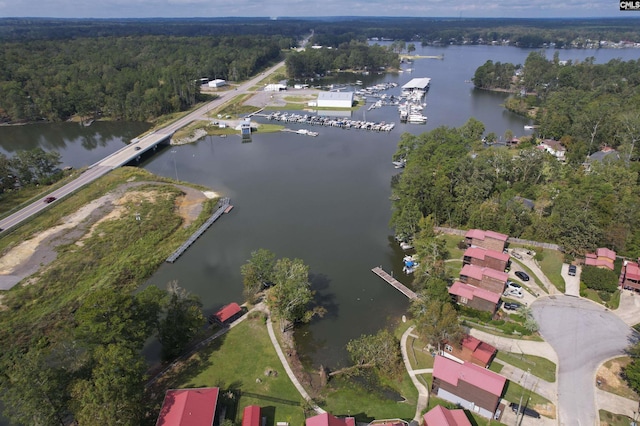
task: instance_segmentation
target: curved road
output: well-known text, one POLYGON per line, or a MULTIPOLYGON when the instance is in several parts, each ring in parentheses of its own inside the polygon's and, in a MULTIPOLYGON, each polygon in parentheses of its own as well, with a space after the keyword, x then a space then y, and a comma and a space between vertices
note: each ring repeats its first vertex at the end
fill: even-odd
POLYGON ((530 306, 539 325, 541 335, 555 350, 559 359, 558 368, 558 404, 559 426, 590 426, 599 424, 595 400, 595 375, 600 364, 610 358, 624 354, 626 348, 637 340, 637 334, 616 315, 603 307, 588 300, 564 295, 555 295, 539 299, 530 306))
POLYGON ((225 94, 193 111, 180 119, 139 139, 139 140, 124 147, 91 166, 83 173, 71 182, 44 196, 18 211, 0 220, 0 231, 15 227, 35 215, 48 208, 50 204, 44 202, 45 198, 51 196, 57 199, 52 203, 58 203, 63 198, 111 171, 127 163, 142 153, 153 147, 159 142, 171 136, 175 131, 200 118, 212 109, 217 108, 234 97, 253 91, 249 90, 286 63, 282 61, 250 80, 240 85, 234 90, 225 94))

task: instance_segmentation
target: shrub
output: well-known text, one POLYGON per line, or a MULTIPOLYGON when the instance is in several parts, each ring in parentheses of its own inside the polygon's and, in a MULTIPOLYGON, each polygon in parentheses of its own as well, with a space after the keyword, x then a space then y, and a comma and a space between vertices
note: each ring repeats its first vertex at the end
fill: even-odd
POLYGON ((582 271, 581 276, 582 282, 590 289, 612 293, 617 289, 618 277, 614 272, 607 269, 598 268, 593 266, 585 266, 582 271))

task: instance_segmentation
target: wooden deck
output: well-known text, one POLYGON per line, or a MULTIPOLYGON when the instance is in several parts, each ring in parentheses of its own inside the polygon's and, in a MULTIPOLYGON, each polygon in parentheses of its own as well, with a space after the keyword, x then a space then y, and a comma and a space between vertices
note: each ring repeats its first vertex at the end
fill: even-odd
POLYGON ((372 269, 373 274, 374 273, 384 280, 390 284, 407 297, 412 300, 417 299, 417 294, 411 290, 394 278, 380 267, 376 267, 372 269))
POLYGON ((219 201, 217 209, 210 218, 191 235, 188 240, 184 243, 171 255, 166 260, 166 262, 173 263, 209 228, 223 213, 226 213, 231 210, 230 199, 225 197, 219 201))

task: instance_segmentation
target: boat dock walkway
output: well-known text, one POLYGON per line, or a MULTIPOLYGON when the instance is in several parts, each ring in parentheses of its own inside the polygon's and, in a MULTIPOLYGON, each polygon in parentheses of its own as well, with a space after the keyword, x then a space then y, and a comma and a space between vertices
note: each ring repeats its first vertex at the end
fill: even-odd
POLYGON ((372 269, 373 274, 374 273, 401 292, 407 297, 412 300, 419 298, 416 293, 411 290, 394 278, 380 267, 376 267, 372 269))
POLYGON ((221 215, 230 211, 233 207, 230 203, 230 199, 226 197, 219 200, 218 207, 211 217, 190 236, 188 240, 183 243, 177 250, 166 259, 166 262, 173 263, 206 231, 221 215))

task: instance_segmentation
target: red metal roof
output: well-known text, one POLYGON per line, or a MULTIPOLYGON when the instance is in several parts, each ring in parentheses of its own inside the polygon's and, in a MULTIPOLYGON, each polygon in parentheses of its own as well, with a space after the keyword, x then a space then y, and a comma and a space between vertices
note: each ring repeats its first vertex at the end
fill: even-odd
POLYGON ((474 358, 484 363, 486 366, 489 362, 496 352, 497 350, 496 348, 472 336, 468 335, 462 340, 462 346, 471 350, 473 358, 474 358))
POLYGON ((637 263, 632 262, 628 262, 625 268, 625 278, 627 279, 636 280, 636 281, 640 280, 640 268, 637 263))
POLYGON ((425 422, 425 426, 472 426, 466 415, 462 409, 450 410, 439 405, 438 405, 425 414, 423 418, 425 422))
POLYGON ((473 238, 483 240, 488 237, 493 239, 500 240, 506 242, 509 236, 493 231, 487 230, 487 231, 475 229, 471 229, 465 234, 465 238, 473 238))
POLYGON ((490 250, 479 247, 471 247, 466 249, 464 253, 464 257, 469 257, 478 259, 483 260, 487 257, 495 258, 503 261, 508 262, 510 257, 509 254, 495 251, 496 250, 490 250))
POLYGON ((237 303, 233 302, 221 308, 214 316, 221 322, 225 322, 237 314, 241 312, 241 307, 237 303))
POLYGON ((457 387, 460 381, 470 384, 491 394, 499 397, 501 396, 506 382, 506 378, 489 370, 470 363, 459 363, 439 355, 435 357, 433 372, 433 377, 443 380, 445 382, 457 387))
POLYGON ((491 268, 482 267, 475 265, 467 264, 463 266, 463 267, 460 273, 461 276, 465 276, 473 278, 480 281, 482 280, 483 276, 486 276, 497 279, 497 280, 506 282, 508 278, 508 274, 502 271, 498 271, 491 268))
POLYGON ((307 418, 305 422, 306 426, 355 426, 355 418, 351 417, 342 418, 338 418, 334 416, 329 413, 324 413, 308 418, 307 418))
POLYGON ((501 295, 490 291, 467 284, 466 284, 457 281, 449 288, 448 292, 457 296, 466 298, 472 300, 477 297, 478 298, 489 301, 495 304, 499 302, 501 295))
POLYGON ((256 405, 251 405, 246 407, 245 406, 243 413, 242 426, 261 426, 261 416, 260 407, 256 405))
POLYGON ((162 407, 157 421, 156 426, 212 426, 214 419, 219 391, 219 388, 199 388, 195 389, 183 389, 167 390, 162 407))
POLYGON ((596 253, 597 257, 603 257, 609 259, 613 262, 615 262, 616 256, 616 252, 612 250, 605 248, 597 248, 596 253))

